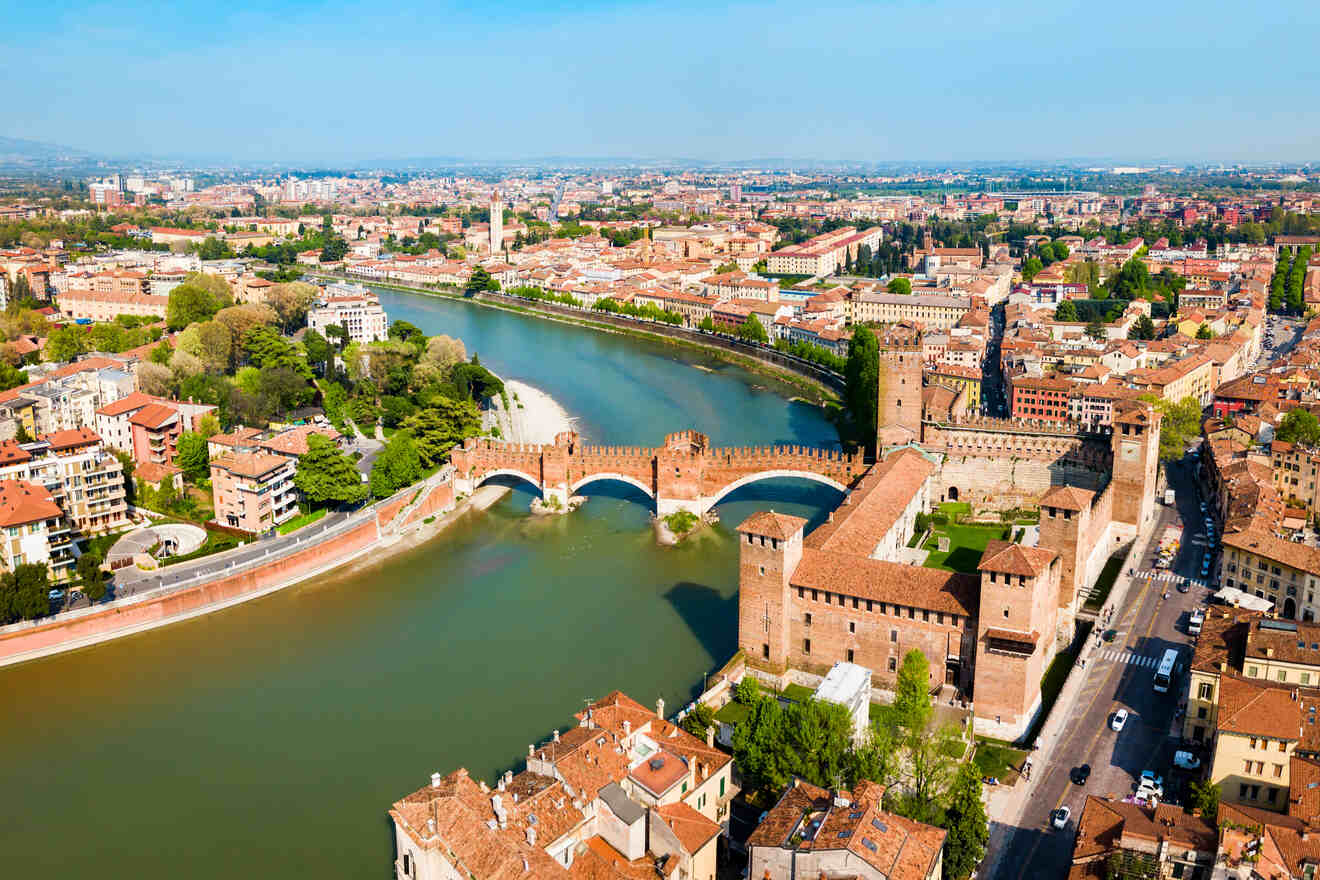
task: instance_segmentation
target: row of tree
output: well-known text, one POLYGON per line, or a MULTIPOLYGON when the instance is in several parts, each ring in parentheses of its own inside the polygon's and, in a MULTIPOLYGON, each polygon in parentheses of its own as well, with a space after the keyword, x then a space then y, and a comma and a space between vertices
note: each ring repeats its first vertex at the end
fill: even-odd
POLYGON ((1278 312, 1286 310, 1295 314, 1300 314, 1305 310, 1304 287, 1305 277, 1312 252, 1311 246, 1304 246, 1294 254, 1288 249, 1283 249, 1279 255, 1271 282, 1268 301, 1270 311, 1278 312))

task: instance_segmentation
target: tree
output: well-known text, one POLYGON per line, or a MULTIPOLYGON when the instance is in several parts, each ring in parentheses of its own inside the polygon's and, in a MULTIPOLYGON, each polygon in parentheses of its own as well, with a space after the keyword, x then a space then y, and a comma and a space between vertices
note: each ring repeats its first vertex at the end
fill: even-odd
POLYGON ((470 400, 455 400, 441 397, 434 400, 432 404, 405 420, 402 427, 413 436, 421 461, 428 469, 443 462, 450 449, 470 436, 475 436, 480 430, 480 417, 475 403, 470 400))
POLYGON ((877 422, 879 367, 878 341, 871 330, 863 326, 855 327, 850 341, 845 369, 845 400, 855 439, 867 447, 875 442, 877 422))
POLYGON ((1212 819, 1217 815, 1221 792, 1219 786, 1209 780, 1201 782, 1194 781, 1190 783, 1189 788, 1188 806, 1192 808, 1199 808, 1202 816, 1212 819))
POLYGON ((27 373, 8 363, 0 363, 0 391, 8 390, 24 384, 28 381, 27 373))
POLYGON ((475 266, 465 286, 465 293, 469 296, 482 291, 499 291, 499 284, 482 266, 475 266))
POLYGON ((1314 414, 1305 408, 1298 407, 1289 411, 1281 421, 1275 435, 1276 439, 1290 443, 1299 443, 1310 446, 1320 445, 1320 422, 1314 414))
POLYGON ((84 332, 77 326, 68 326, 51 331, 49 335, 43 352, 46 359, 53 362, 66 362, 71 361, 86 351, 86 338, 84 332))
POLYGON ((415 443, 408 431, 398 431, 391 438, 373 464, 370 476, 370 488, 373 496, 380 498, 388 497, 401 488, 418 480, 422 474, 421 460, 415 443))
POLYGON ((218 373, 227 372, 231 363, 233 347, 233 339, 230 329, 218 320, 209 320, 197 326, 198 343, 199 351, 195 353, 201 360, 208 371, 218 373))
POLYGON ((196 430, 199 435, 205 438, 209 438, 221 432, 221 426, 217 417, 212 413, 207 413, 198 420, 196 430))
POLYGON ((106 594, 106 589, 101 557, 93 551, 87 551, 80 556, 76 565, 79 587, 88 600, 93 603, 100 601, 106 594))
POLYGON ((16 566, 13 570, 0 573, 0 620, 6 623, 21 619, 32 620, 50 613, 49 577, 46 565, 39 563, 26 563, 16 566))
POLYGON ((424 382, 446 381, 454 367, 467 361, 467 355, 464 345, 461 340, 442 334, 429 339, 416 367, 416 373, 419 381, 424 382))
POLYGON ((1074 322, 1078 321, 1078 313, 1075 303, 1071 300, 1065 298, 1056 308, 1054 317, 1056 321, 1065 322, 1074 322))
POLYGON ((1160 427, 1160 447, 1159 456, 1162 461, 1171 461, 1182 459, 1189 441, 1200 434, 1202 410, 1200 403, 1195 397, 1188 396, 1177 402, 1160 399, 1151 394, 1142 395, 1139 399, 1153 404, 1163 415, 1160 427))
POLYGON ((1029 282, 1044 269, 1044 265, 1039 257, 1032 256, 1024 262, 1021 274, 1024 282, 1029 282))
POLYGON ((355 504, 365 499, 369 488, 363 482, 351 459, 330 440, 321 434, 310 434, 307 439, 308 451, 299 457, 294 483, 308 501, 317 506, 332 504, 355 504))
POLYGON ((324 336, 313 329, 308 329, 303 338, 303 346, 309 362, 317 367, 319 372, 323 374, 329 371, 329 367, 335 354, 334 350, 324 336))
POLYGON ((1130 300, 1143 297, 1150 286, 1150 278, 1148 269, 1143 261, 1134 257, 1123 264, 1119 271, 1108 281, 1110 298, 1130 300))
POLYGON ((257 326, 274 326, 280 321, 274 309, 267 305, 252 303, 248 303, 226 307, 216 313, 213 319, 228 328, 231 338, 231 346, 238 346, 248 331, 257 326))
POLYGON ((286 367, 307 380, 311 380, 311 371, 304 356, 294 344, 285 339, 274 329, 264 326, 257 326, 248 331, 243 338, 243 349, 252 365, 264 370, 279 367, 286 367))
POLYGON ((929 663, 924 653, 918 649, 911 649, 904 656, 897 675, 892 713, 893 721, 906 731, 920 735, 924 733, 933 711, 930 695, 929 674, 929 663))
POLYGON ((710 315, 706 315, 701 321, 698 326, 698 329, 712 334, 716 329, 713 319, 710 315))
POLYGON ((280 365, 260 371, 258 386, 258 392, 263 399, 266 409, 282 416, 286 411, 299 408, 307 404, 311 399, 313 392, 306 379, 287 366, 280 365))
POLYGON ((197 483, 209 476, 209 462, 208 441, 199 433, 185 431, 178 436, 176 443, 177 452, 175 462, 187 479, 197 483))
POLYGON ((1086 334, 1093 339, 1100 340, 1106 337, 1106 330, 1103 322, 1098 318, 1093 318, 1087 325, 1086 330, 1086 334))
POLYGON ((416 342, 425 343, 427 337, 420 329, 410 322, 403 320, 396 320, 389 326, 388 337, 405 342, 416 342))
POLYGON ((232 295, 229 291, 227 282, 214 276, 207 276, 193 273, 181 284, 170 292, 167 304, 166 324, 172 330, 181 330, 192 324, 208 320, 224 307, 232 304, 232 295), (214 278, 218 283, 203 280, 214 278), (223 284, 223 292, 219 286, 223 284))
POLYGON ((1214 338, 1215 334, 1208 325, 1203 323, 1199 327, 1196 333, 1196 338, 1202 340, 1209 340, 1214 338))
POLYGON ((943 827, 949 832, 945 842, 943 869, 945 880, 966 880, 984 855, 988 841, 987 818, 982 798, 982 783, 976 767, 970 762, 964 762, 959 767, 949 791, 949 801, 943 827))
POLYGON ((717 725, 713 711, 708 705, 698 702, 683 718, 680 725, 689 733, 704 740, 708 729, 717 725))
POLYGON ((886 286, 887 291, 891 293, 903 295, 911 295, 912 287, 910 279, 903 277, 898 277, 891 280, 886 286))
POLYGON ((165 397, 172 395, 174 383, 174 373, 167 367, 154 362, 148 361, 139 364, 137 368, 137 378, 139 390, 149 395, 165 397))
POLYGON ((1147 315, 1144 314, 1139 316, 1137 320, 1129 331, 1129 339, 1140 340, 1151 340, 1155 339, 1157 332, 1153 320, 1147 315))
POLYGON ((267 294, 266 303, 275 311, 282 329, 287 331, 302 325, 305 321, 307 312, 318 295, 316 286, 304 282, 294 281, 274 285, 267 294))
POLYGON ((737 332, 738 337, 746 342, 759 343, 763 344, 769 341, 764 327, 758 318, 749 314, 742 324, 738 327, 737 332))

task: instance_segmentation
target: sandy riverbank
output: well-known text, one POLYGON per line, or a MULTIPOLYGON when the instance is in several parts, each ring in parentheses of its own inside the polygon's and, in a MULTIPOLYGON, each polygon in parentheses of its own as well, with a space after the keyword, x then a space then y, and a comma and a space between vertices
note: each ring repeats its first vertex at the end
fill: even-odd
POLYGON ((508 440, 521 443, 552 444, 557 433, 576 429, 577 420, 571 417, 558 402, 541 390, 518 380, 507 380, 505 386, 510 405, 508 440))

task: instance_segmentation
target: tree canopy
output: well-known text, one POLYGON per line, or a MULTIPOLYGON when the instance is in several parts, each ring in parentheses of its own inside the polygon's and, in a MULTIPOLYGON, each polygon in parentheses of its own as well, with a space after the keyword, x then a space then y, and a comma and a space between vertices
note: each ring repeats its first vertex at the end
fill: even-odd
POLYGON ((307 439, 308 451, 299 458, 294 483, 308 501, 317 506, 332 504, 353 504, 364 500, 368 491, 351 459, 330 440, 321 434, 310 434, 307 439))
POLYGON ((1291 443, 1301 443, 1305 445, 1314 446, 1320 445, 1320 422, 1314 414, 1305 408, 1298 407, 1291 410, 1283 417, 1275 434, 1276 439, 1291 443))
POLYGON ((857 326, 850 341, 845 369, 845 388, 844 395, 854 437, 861 445, 868 446, 875 442, 877 422, 879 369, 879 350, 878 341, 872 331, 864 326, 857 326))

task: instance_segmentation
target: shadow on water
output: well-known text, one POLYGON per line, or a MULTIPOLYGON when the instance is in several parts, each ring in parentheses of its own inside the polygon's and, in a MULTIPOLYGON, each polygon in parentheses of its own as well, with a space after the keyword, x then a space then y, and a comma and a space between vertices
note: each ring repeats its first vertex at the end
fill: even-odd
POLYGON ((733 491, 723 498, 716 507, 722 522, 733 530, 743 518, 759 510, 774 510, 807 518, 806 532, 809 533, 827 520, 829 512, 836 509, 844 494, 832 488, 806 479, 777 477, 749 484, 733 491))
POLYGON ((730 653, 736 644, 736 636, 731 643, 730 634, 736 633, 738 595, 725 596, 713 587, 688 581, 680 581, 663 594, 663 598, 672 606, 703 647, 714 657, 723 657, 730 653))
POLYGON ((594 480, 579 487, 575 494, 585 496, 589 498, 605 498, 614 499, 636 503, 651 512, 655 512, 655 503, 648 493, 629 483, 619 480, 608 478, 594 480))

